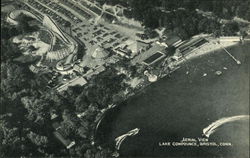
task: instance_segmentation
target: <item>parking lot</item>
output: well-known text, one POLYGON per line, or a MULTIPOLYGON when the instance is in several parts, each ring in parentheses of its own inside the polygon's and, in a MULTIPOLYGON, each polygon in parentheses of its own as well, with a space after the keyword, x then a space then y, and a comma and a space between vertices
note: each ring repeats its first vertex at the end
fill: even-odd
POLYGON ((90 2, 86 1, 82 1, 78 2, 62 0, 58 2, 54 2, 49 0, 28 0, 28 5, 29 5, 42 13, 49 15, 52 19, 56 21, 63 31, 67 23, 71 23, 71 35, 78 38, 82 42, 84 43, 87 49, 87 52, 93 50, 90 48, 98 46, 107 49, 114 50, 122 45, 122 43, 132 39, 119 29, 113 29, 116 28, 111 26, 113 25, 104 21, 100 21, 96 22, 95 20, 96 16, 91 13, 95 12, 96 15, 101 14, 99 8, 94 5, 90 5, 90 2))

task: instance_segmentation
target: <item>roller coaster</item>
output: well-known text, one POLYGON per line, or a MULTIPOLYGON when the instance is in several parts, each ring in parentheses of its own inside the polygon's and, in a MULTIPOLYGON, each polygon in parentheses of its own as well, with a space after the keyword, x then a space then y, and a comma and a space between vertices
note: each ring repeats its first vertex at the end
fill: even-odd
MULTIPOLYGON (((44 14, 42 16, 38 16, 33 13, 26 10, 15 10, 11 12, 8 15, 6 21, 14 25, 18 25, 18 21, 17 18, 22 14, 33 18, 37 20, 42 23, 44 27, 56 37, 60 40, 62 41, 65 46, 66 47, 59 50, 52 51, 54 50, 49 50, 46 54, 45 59, 52 61, 53 60, 58 61, 56 65, 55 70, 63 74, 73 73, 72 72, 73 64, 76 54, 78 50, 78 43, 70 36, 62 31, 61 29, 52 18, 44 14)), ((43 56, 42 59, 44 59, 43 56)), ((51 43, 52 44, 55 42, 51 43)))

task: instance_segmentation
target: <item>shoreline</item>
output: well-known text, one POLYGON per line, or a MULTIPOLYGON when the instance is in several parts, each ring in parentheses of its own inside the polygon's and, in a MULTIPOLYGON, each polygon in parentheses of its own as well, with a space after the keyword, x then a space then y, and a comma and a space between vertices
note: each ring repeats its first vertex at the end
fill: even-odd
MULTIPOLYGON (((212 53, 221 49, 222 49, 222 47, 226 48, 230 47, 235 46, 240 43, 238 42, 221 42, 223 43, 218 44, 220 43, 216 43, 215 46, 219 45, 217 46, 219 47, 212 47, 208 46, 210 47, 208 51, 203 51, 204 48, 202 47, 197 50, 200 52, 196 52, 191 56, 192 55, 185 57, 189 60, 190 58, 190 60, 196 57, 197 57, 211 53, 212 53)), ((204 47, 206 47, 205 45, 204 47)))
MULTIPOLYGON (((169 72, 165 75, 161 76, 160 75, 158 80, 164 78, 168 75, 174 73, 178 68, 179 67, 186 62, 201 56, 206 55, 210 53, 213 53, 223 48, 220 47, 222 46, 226 48, 238 45, 240 43, 238 42, 222 42, 221 44, 215 43, 210 41, 209 44, 207 44, 204 46, 195 50, 189 54, 185 57, 184 57, 180 60, 177 61, 173 63, 176 68, 172 71, 169 72), (218 46, 216 47, 211 47, 211 44, 218 46), (202 51, 205 49, 210 49, 206 51, 202 51), (209 48, 206 48, 207 47, 209 48)), ((153 83, 147 83, 143 86, 138 89, 134 91, 136 92, 131 93, 124 98, 125 99, 117 103, 112 106, 107 108, 103 111, 101 116, 99 120, 97 122, 93 138, 94 143, 96 143, 96 136, 99 126, 106 115, 109 111, 116 108, 120 106, 121 103, 127 101, 127 100, 139 95, 141 92, 142 91, 150 85, 153 83)), ((100 146, 100 144, 97 145, 100 146)))
MULTIPOLYGON (((106 119, 103 119, 103 125, 100 125, 98 133, 99 133, 98 137, 100 138, 99 140, 101 145, 110 142, 114 141, 114 136, 116 136, 122 132, 120 131, 126 131, 127 129, 128 128, 121 129, 122 126, 129 124, 129 128, 129 129, 137 127, 142 128, 144 132, 144 125, 146 124, 141 124, 141 122, 139 121, 143 120, 143 116, 145 115, 141 115, 139 119, 137 120, 137 112, 132 112, 134 113, 128 116, 130 117, 125 116, 125 115, 126 114, 134 110, 133 105, 129 105, 131 107, 126 107, 128 104, 125 104, 125 106, 122 103, 121 107, 119 104, 118 108, 119 106, 118 110, 116 109, 110 110, 106 116, 105 114, 106 118, 110 121, 106 122, 106 119), (110 120, 115 119, 113 122, 116 122, 115 125, 117 125, 117 122, 118 121, 115 121, 118 117, 119 119, 119 123, 122 124, 122 125, 114 127, 113 128, 113 124, 111 124, 110 120), (132 122, 130 123, 128 123, 126 120, 127 119, 129 118, 132 117, 131 120, 136 119, 138 122, 139 120, 138 124, 136 124, 132 123, 133 121, 129 120, 132 122), (110 132, 114 133, 116 134, 111 134, 112 135, 111 137, 107 137, 107 134, 110 132), (111 126, 106 128, 101 128, 105 126, 111 126), (123 110, 126 111, 124 115, 123 110), (122 119, 120 123, 120 120, 122 117, 123 121, 122 119), (132 107, 132 110, 127 110, 130 109, 131 109, 132 107), (106 138, 109 138, 109 139, 106 140, 106 138), (121 117, 120 119, 120 114, 121 116, 121 117), (104 136, 102 137, 100 137, 100 136, 104 136), (118 112, 118 116, 117 114, 118 112), (125 119, 125 122, 124 121, 125 119), (118 129, 115 129, 116 128, 118 129), (111 130, 113 131, 110 131, 111 130), (103 138, 105 139, 102 139, 103 138)), ((208 59, 205 58, 209 57, 210 59, 216 57, 217 57, 217 59, 215 58, 216 61, 221 63, 220 65, 224 66, 224 62, 226 61, 221 61, 220 58, 220 57, 224 57, 228 55, 222 51, 224 50, 218 50, 223 52, 216 52, 216 54, 211 54, 211 57, 210 55, 200 59, 201 58, 196 58, 196 60, 191 62, 191 64, 196 61, 200 62, 198 63, 202 62, 202 63, 208 59), (217 56, 214 56, 215 55, 217 56)), ((230 72, 226 73, 225 72, 226 76, 228 76, 231 71, 237 72, 238 72, 238 68, 230 58, 226 58, 229 63, 228 64, 230 65, 227 65, 225 65, 229 68, 230 72), (231 67, 228 66, 231 65, 229 66, 233 66, 231 67), (236 69, 234 69, 235 67, 236 69)), ((238 52, 240 51, 240 53, 246 54, 246 48, 244 52, 241 52, 241 49, 233 49, 235 48, 239 48, 243 47, 240 45, 235 46, 237 47, 232 47, 233 52, 231 53, 234 54, 238 52), (235 53, 233 53, 234 51, 235 53)), ((185 70, 185 65, 183 65, 179 73, 179 71, 172 75, 178 74, 178 75, 174 77, 176 78, 171 80, 175 80, 178 77, 180 73, 186 75, 184 74, 185 70), (184 71, 183 69, 184 67, 184 71)), ((127 150, 128 146, 127 144, 126 149, 118 151, 121 155, 122 153, 123 155, 124 151, 131 150, 132 150, 130 146, 127 150)), ((216 114, 214 117, 207 117, 212 120, 216 120, 217 118, 216 114)), ((151 91, 151 87, 149 92, 146 88, 148 95, 144 96, 145 97, 150 96, 151 91)), ((152 107, 150 108, 148 106, 151 106, 149 105, 147 106, 146 107, 150 109, 144 112, 150 112, 152 107)), ((210 103, 208 103, 203 107, 207 108, 208 106, 206 105, 210 105, 210 103)), ((247 63, 243 62, 243 65, 239 67, 242 68, 242 66, 246 66, 245 64, 247 63)), ((161 107, 162 107, 162 105, 158 105, 154 108, 161 107)), ((219 83, 216 85, 219 85, 221 81, 219 81, 215 83, 219 83)), ((131 140, 134 142, 138 140, 136 139, 131 140)), ((137 92, 136 94, 137 98, 139 94, 137 92)), ((153 114, 153 115, 157 115, 155 111, 153 114)), ((242 61, 242 56, 238 59, 241 59, 242 61)), ((132 98, 133 101, 133 97, 130 97, 129 100, 132 98)), ((147 101, 143 102, 142 102, 147 104, 147 101)), ((214 101, 214 103, 219 103, 216 101, 214 101)), ((197 108, 198 110, 198 111, 202 108, 197 108)), ((205 123, 202 124, 207 124, 205 120, 204 119, 205 123)), ((216 68, 219 65, 215 65, 216 68)), ((141 101, 140 100, 139 103, 140 105, 141 103, 141 101)), ((138 150, 142 150, 140 147, 138 150)), ((138 103, 134 104, 137 106, 138 103)), ((130 104, 133 102, 129 102, 129 104, 130 104)), ((107 144, 110 145, 111 145, 112 148, 112 144, 107 144)), ((220 79, 215 79, 218 80, 222 80, 220 79)), ((139 108, 140 109, 145 109, 143 108, 139 108)), ((216 78, 218 77, 214 77, 212 78, 216 78)), ((159 85, 156 87, 160 87, 159 85)), ((217 110, 217 106, 213 106, 216 107, 217 110)), ((134 108, 137 110, 138 108, 134 108)), ((147 142, 151 142, 150 140, 147 142)), ((199 71, 202 72, 203 70, 199 71)), ((170 90, 166 91, 169 92, 170 90)), ((159 113, 159 110, 155 110, 158 111, 159 113)), ((165 82, 164 80, 163 84, 165 82)), ((138 97, 141 98, 141 96, 138 97)), ((224 107, 223 104, 222 107, 224 107)), ((157 122, 157 120, 154 121, 157 122)), ((161 149, 158 150, 161 151, 161 149)), ((170 84, 165 84, 168 85, 170 84)), ((174 88, 169 88, 172 89, 174 88)), ((212 89, 211 92, 213 91, 212 89)), ((220 99, 219 102, 220 104, 220 99)), ((168 111, 167 109, 166 112, 168 111)), ((230 48, 229 50, 231 50, 230 48)), ((211 64, 213 64, 212 62, 211 64)), ((190 87, 189 85, 188 87, 190 87)), ((163 96, 165 96, 164 94, 163 96)), ((205 94, 204 96, 206 96, 205 94)), ((210 97, 209 95, 208 97, 210 97)), ((227 106, 226 104, 225 106, 227 106)), ((167 107, 166 105, 165 107, 167 107)), ((178 109, 177 107, 176 109, 178 109)), ((185 111, 184 109, 183 111, 185 111)), ((241 114, 240 112, 239 114, 241 114)), ((226 114, 225 116, 227 116, 226 114)), ((208 122, 210 122, 209 120, 208 122)), ((150 126, 149 128, 151 128, 150 126)), ((110 134, 108 134, 109 136, 110 134)), ((157 136, 156 138, 158 138, 157 136)), ((171 82, 170 83, 171 85, 171 82)), ((213 83, 212 84, 213 86, 213 83)), ((205 112, 204 113, 205 115, 205 112)), ((202 128, 202 125, 201 126, 202 128)), ((200 126, 199 127, 200 129, 200 126)))
POLYGON ((206 55, 211 53, 215 53, 215 52, 220 50, 221 49, 223 48, 221 47, 227 48, 235 46, 239 44, 239 42, 227 42, 215 43, 215 41, 208 41, 210 42, 201 47, 194 50, 194 52, 192 52, 186 56, 179 60, 174 63, 176 65, 180 65, 188 61, 192 61, 191 60, 201 56, 206 55))

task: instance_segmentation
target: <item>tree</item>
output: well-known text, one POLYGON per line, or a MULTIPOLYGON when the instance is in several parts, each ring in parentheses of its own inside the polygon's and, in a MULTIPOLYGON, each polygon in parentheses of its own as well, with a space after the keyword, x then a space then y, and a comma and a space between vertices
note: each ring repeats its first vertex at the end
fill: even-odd
POLYGON ((17 29, 19 31, 23 33, 21 34, 27 33, 34 32, 39 30, 39 27, 35 25, 34 26, 30 26, 29 23, 30 21, 35 20, 35 19, 29 16, 25 16, 27 15, 21 13, 18 18, 18 22, 17 29))
POLYGON ((197 28, 199 32, 208 32, 207 28, 206 30, 207 26, 207 25, 209 25, 209 23, 207 19, 206 18, 202 18, 198 23, 198 24, 197 28))
POLYGON ((28 119, 35 122, 40 122, 40 121, 44 122, 44 121, 49 119, 49 107, 50 107, 48 103, 44 100, 39 99, 34 97, 30 97, 26 96, 27 97, 22 97, 21 100, 24 106, 27 110, 28 112, 27 119, 28 119))
POLYGON ((29 131, 31 132, 27 134, 27 136, 31 141, 33 143, 38 146, 41 146, 46 147, 48 143, 48 138, 45 136, 41 136, 31 131, 29 131))
POLYGON ((174 33, 178 35, 181 39, 185 40, 189 38, 190 37, 187 32, 186 30, 181 27, 177 27, 174 29, 174 33))
POLYGON ((89 85, 86 89, 86 95, 88 99, 91 103, 98 103, 98 105, 102 106, 106 106, 112 103, 112 97, 115 93, 116 94, 125 89, 125 85, 123 83, 124 78, 125 80, 125 75, 117 75, 116 70, 109 68, 109 69, 95 77, 90 81, 89 85))
POLYGON ((188 16, 187 18, 183 19, 183 26, 186 26, 182 28, 185 29, 186 32, 188 37, 190 37, 196 34, 197 34, 197 28, 196 24, 198 23, 196 20, 197 17, 188 16))
POLYGON ((16 127, 11 127, 9 123, 2 119, 0 121, 0 133, 1 147, 0 149, 1 157, 17 157, 22 155, 25 148, 23 145, 22 145, 25 140, 24 138, 20 136, 20 129, 19 129, 16 127))
POLYGON ((220 25, 217 21, 211 20, 210 20, 208 25, 207 26, 207 33, 215 33, 215 32, 220 30, 220 25))
POLYGON ((1 63, 1 69, 2 67, 1 74, 1 90, 5 93, 13 93, 19 91, 28 87, 29 86, 28 81, 27 71, 26 68, 18 66, 18 65, 11 62, 3 62, 5 63, 1 63))
POLYGON ((240 31, 240 33, 243 38, 247 36, 248 35, 246 31, 240 31))
POLYGON ((144 31, 145 34, 150 38, 155 38, 159 35, 158 34, 156 31, 149 28, 146 28, 144 31))
POLYGON ((104 149, 100 150, 98 150, 95 154, 95 158, 108 158, 109 155, 107 155, 111 153, 108 153, 108 151, 104 149))
POLYGON ((88 100, 84 93, 81 93, 80 95, 76 97, 74 105, 76 106, 76 110, 77 112, 81 112, 85 111, 88 107, 89 103, 88 104, 88 100))
POLYGON ((143 19, 143 24, 145 27, 149 27, 153 29, 157 28, 158 26, 159 28, 159 20, 158 18, 160 15, 159 11, 153 9, 149 9, 146 13, 144 10, 143 19))
POLYGON ((94 158, 93 152, 89 149, 85 152, 84 157, 85 158, 94 158))
POLYGON ((90 122, 93 122, 95 119, 96 114, 97 116, 97 112, 98 110, 96 106, 90 105, 86 111, 84 112, 86 113, 85 118, 87 120, 90 122))
POLYGON ((239 30, 239 26, 237 22, 230 22, 226 24, 225 25, 222 29, 223 29, 223 35, 228 35, 226 36, 235 35, 239 30))
POLYGON ((246 17, 246 13, 250 11, 250 9, 249 5, 250 5, 249 1, 245 1, 247 2, 243 2, 240 6, 239 4, 238 8, 236 12, 236 15, 247 20, 249 19, 246 19, 247 15, 246 17))
POLYGON ((77 129, 77 133, 83 138, 87 138, 88 134, 88 128, 86 127, 80 127, 77 129))
POLYGON ((65 137, 74 137, 76 133, 76 129, 73 124, 72 124, 68 121, 63 121, 61 124, 61 128, 60 129, 64 134, 65 137))

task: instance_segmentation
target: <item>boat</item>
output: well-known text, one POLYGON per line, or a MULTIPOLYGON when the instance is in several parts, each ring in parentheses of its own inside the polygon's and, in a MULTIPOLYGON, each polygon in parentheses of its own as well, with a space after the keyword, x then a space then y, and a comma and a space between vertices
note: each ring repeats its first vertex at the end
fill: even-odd
POLYGON ((239 66, 241 63, 238 59, 236 62, 239 66))
POLYGON ((222 74, 222 72, 220 71, 216 71, 215 74, 218 75, 218 76, 222 74))

